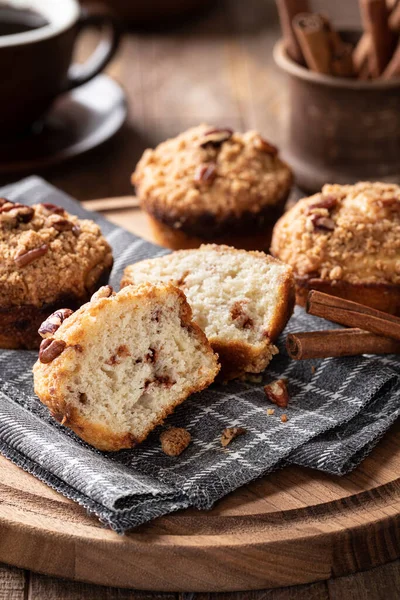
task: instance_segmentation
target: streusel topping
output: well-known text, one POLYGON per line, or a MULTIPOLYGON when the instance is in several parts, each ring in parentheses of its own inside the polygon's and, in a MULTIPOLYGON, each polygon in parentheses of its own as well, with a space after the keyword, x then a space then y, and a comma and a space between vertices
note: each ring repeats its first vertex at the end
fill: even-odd
POLYGON ((325 185, 320 193, 300 201, 278 221, 274 231, 271 251, 276 256, 293 267, 297 276, 315 277, 330 281, 344 281, 350 283, 383 283, 400 284, 400 187, 394 184, 362 182, 353 185, 325 185))
POLYGON ((85 296, 87 291, 96 280, 102 270, 112 265, 112 257, 111 248, 101 234, 100 228, 91 220, 80 220, 57 206, 49 204, 39 204, 29 207, 9 202, 5 199, 0 199, 0 306, 7 307, 29 304, 39 307, 56 299, 61 295, 85 296))
POLYGON ((287 165, 279 159, 277 149, 261 137, 257 132, 235 133, 228 129, 218 129, 202 124, 162 143, 153 150, 147 149, 140 160, 132 177, 142 204, 146 210, 163 221, 163 215, 168 215, 168 222, 175 221, 173 226, 177 228, 184 226, 186 220, 207 214, 212 216, 217 221, 231 217, 240 218, 244 212, 259 213, 262 208, 275 205, 286 198, 292 183, 292 174, 287 165))

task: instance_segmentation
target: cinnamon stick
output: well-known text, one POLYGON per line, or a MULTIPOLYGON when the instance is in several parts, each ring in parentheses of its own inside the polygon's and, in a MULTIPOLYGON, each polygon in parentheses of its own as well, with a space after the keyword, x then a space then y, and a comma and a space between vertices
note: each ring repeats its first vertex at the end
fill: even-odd
POLYGON ((312 290, 307 297, 307 313, 350 327, 355 327, 380 335, 386 336, 396 340, 400 340, 400 318, 394 316, 355 302, 347 300, 314 290, 312 290))
POLYGON ((373 77, 377 77, 382 74, 391 57, 395 43, 395 38, 394 33, 390 30, 388 20, 389 13, 386 4, 385 0, 360 0, 360 9, 365 31, 370 34, 371 40, 371 49, 368 55, 370 71, 373 77))
POLYGON ((335 76, 344 77, 353 77, 355 73, 354 69, 353 60, 353 48, 351 44, 342 43, 340 47, 333 54, 331 62, 331 66, 332 72, 335 76))
POLYGON ((386 79, 385 80, 400 76, 400 43, 399 43, 390 61, 382 74, 382 79, 386 79))
POLYGON ((390 29, 395 32, 399 32, 400 30, 400 2, 397 2, 390 13, 389 20, 388 19, 390 29))
POLYGON ((372 39, 370 34, 364 32, 357 44, 353 52, 353 61, 354 69, 357 75, 361 79, 367 79, 371 76, 370 69, 370 62, 369 55, 371 51, 372 45, 372 39))
POLYGON ((294 17, 299 13, 305 12, 309 11, 308 0, 276 0, 277 7, 282 31, 283 38, 286 50, 290 58, 296 62, 303 65, 305 64, 304 58, 301 49, 294 31, 292 22, 294 17))
POLYGON ((286 345, 287 352, 292 359, 299 360, 349 356, 354 356, 364 354, 400 354, 400 342, 356 328, 349 329, 337 329, 321 331, 307 332, 296 332, 287 336, 286 345))
POLYGON ((329 19, 324 15, 320 15, 324 22, 324 26, 328 36, 331 54, 331 71, 333 75, 344 77, 352 77, 354 74, 354 68, 352 55, 353 49, 352 45, 344 42, 338 32, 333 27, 329 19))
POLYGON ((331 74, 331 54, 332 56, 330 33, 326 26, 326 20, 320 14, 306 13, 299 13, 293 20, 293 27, 298 41, 307 65, 312 71, 324 74, 331 74))

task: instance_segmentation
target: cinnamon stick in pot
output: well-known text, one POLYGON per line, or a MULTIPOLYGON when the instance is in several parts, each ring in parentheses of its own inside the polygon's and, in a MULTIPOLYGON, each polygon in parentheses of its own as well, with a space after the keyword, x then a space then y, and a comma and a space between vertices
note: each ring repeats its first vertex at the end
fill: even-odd
POLYGON ((390 13, 389 20, 388 19, 390 29, 395 32, 399 32, 400 30, 400 2, 397 2, 390 13))
POLYGON ((382 79, 390 79, 394 77, 400 77, 400 43, 399 43, 390 61, 384 71, 382 75, 382 79))
POLYGON ((316 290, 311 290, 308 296, 306 309, 308 313, 346 326, 359 328, 376 334, 381 335, 400 341, 400 318, 394 316, 355 302, 320 292, 316 290))
POLYGON ((338 329, 308 332, 298 332, 287 335, 286 346, 287 352, 291 358, 296 360, 315 359, 334 357, 354 356, 364 354, 400 354, 400 342, 356 328, 351 328, 347 329, 338 329))
POLYGON ((326 19, 319 14, 307 13, 299 13, 293 20, 293 27, 298 41, 307 65, 312 71, 324 74, 331 74, 331 58, 332 54, 330 33, 326 25, 326 19))
POLYGON ((342 43, 341 47, 335 52, 332 57, 331 64, 332 73, 337 76, 342 77, 351 77, 355 74, 353 62, 353 48, 351 44, 342 43))
POLYGON ((324 25, 326 31, 328 36, 331 53, 331 71, 333 75, 344 77, 351 77, 355 75, 352 55, 353 53, 353 45, 344 42, 338 32, 333 28, 331 23, 327 17, 323 15, 321 15, 324 25))
POLYGON ((285 47, 290 58, 300 64, 304 65, 305 61, 298 41, 294 31, 292 22, 294 17, 299 13, 307 12, 309 9, 308 0, 276 0, 277 7, 282 31, 285 47))
POLYGON ((365 31, 370 34, 371 42, 371 49, 369 53, 369 65, 372 77, 377 77, 382 74, 390 59, 395 45, 395 36, 389 27, 388 19, 389 15, 385 0, 360 0, 360 9, 365 31))
POLYGON ((371 76, 370 67, 370 57, 369 57, 372 47, 372 39, 370 34, 364 32, 357 44, 353 52, 353 61, 354 69, 357 75, 361 79, 367 79, 371 76))

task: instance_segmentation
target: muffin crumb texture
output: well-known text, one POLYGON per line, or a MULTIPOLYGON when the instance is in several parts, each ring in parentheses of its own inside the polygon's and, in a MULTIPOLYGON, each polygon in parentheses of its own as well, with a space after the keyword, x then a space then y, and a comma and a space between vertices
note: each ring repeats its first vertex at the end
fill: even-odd
POLYGON ((178 456, 187 448, 190 443, 191 439, 191 435, 187 430, 183 428, 171 427, 161 433, 160 437, 161 447, 163 452, 169 456, 178 456))
POLYGON ((213 349, 218 353, 221 364, 221 378, 226 380, 242 376, 246 373, 259 373, 264 370, 272 358, 278 351, 274 342, 292 314, 294 299, 294 284, 291 268, 261 252, 248 252, 224 246, 212 245, 203 245, 200 249, 179 251, 159 258, 147 260, 128 266, 125 270, 121 285, 138 284, 146 281, 172 283, 184 292, 192 309, 194 321, 205 333, 213 349))
POLYGON ((183 293, 170 284, 153 285, 144 284, 125 288, 116 294, 107 285, 99 290, 91 301, 63 320, 51 334, 43 340, 39 358, 34 367, 35 392, 57 420, 74 431, 83 439, 99 449, 111 451, 131 447, 144 440, 150 431, 164 420, 168 414, 191 394, 209 386, 219 371, 218 361, 204 334, 191 320, 191 311, 183 293))

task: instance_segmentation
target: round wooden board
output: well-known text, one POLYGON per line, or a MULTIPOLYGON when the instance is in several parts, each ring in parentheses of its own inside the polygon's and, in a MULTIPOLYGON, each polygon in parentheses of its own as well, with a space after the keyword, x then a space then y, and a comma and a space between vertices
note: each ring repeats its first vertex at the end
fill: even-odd
MULTIPOLYGON (((157 591, 223 591, 261 589, 313 582, 370 568, 400 558, 400 426, 398 423, 353 473, 341 478, 295 467, 286 468, 229 495, 208 512, 191 509, 160 518, 122 537, 105 529, 96 518, 87 515, 81 507, 63 497, 4 458, 0 458, 0 561, 42 573, 99 584, 157 591)), ((146 226, 138 210, 125 210, 124 225, 137 232, 146 226)))

